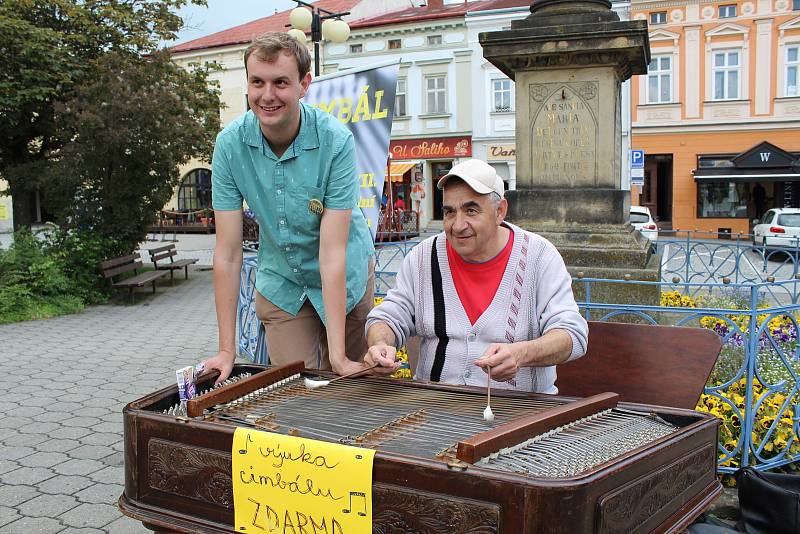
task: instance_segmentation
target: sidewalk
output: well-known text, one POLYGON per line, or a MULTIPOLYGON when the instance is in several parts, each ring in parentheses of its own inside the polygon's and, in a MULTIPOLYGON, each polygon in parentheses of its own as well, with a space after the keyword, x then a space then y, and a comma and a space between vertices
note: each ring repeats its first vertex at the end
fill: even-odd
MULTIPOLYGON (((137 294, 136 305, 108 305, 92 307, 77 315, 0 326, 0 346, 4 355, 0 362, 0 376, 4 376, 4 394, 0 399, 0 533, 149 533, 140 523, 122 516, 115 502, 123 491, 124 471, 122 411, 124 404, 175 382, 174 370, 213 354, 217 346, 211 270, 190 269, 189 280, 181 280, 171 287, 168 282, 160 284, 155 296, 146 291, 137 294)), ((206 250, 208 235, 201 244, 182 240, 180 245, 206 250)))

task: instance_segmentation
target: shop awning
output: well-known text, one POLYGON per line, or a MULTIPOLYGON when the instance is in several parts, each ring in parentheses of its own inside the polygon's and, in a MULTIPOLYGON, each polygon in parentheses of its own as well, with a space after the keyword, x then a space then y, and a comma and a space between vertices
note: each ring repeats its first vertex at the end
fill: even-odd
POLYGON ((694 169, 693 174, 696 182, 707 182, 711 181, 720 182, 761 182, 800 181, 800 173, 794 172, 794 168, 789 168, 775 169, 773 173, 766 169, 721 168, 713 169, 708 169, 694 169))
POLYGON ((399 163, 394 163, 390 164, 390 180, 393 182, 403 182, 403 177, 410 169, 416 165, 416 162, 401 162, 399 163))

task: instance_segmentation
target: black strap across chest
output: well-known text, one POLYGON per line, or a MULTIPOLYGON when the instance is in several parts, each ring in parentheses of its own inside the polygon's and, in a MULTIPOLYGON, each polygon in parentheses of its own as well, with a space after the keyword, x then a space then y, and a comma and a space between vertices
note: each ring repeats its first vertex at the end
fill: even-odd
POLYGON ((446 331, 446 316, 442 277, 438 259, 437 244, 438 237, 434 237, 431 253, 431 265, 434 313, 434 331, 439 340, 437 345, 433 364, 430 375, 430 380, 434 382, 439 382, 444 364, 446 349, 449 341, 446 331))

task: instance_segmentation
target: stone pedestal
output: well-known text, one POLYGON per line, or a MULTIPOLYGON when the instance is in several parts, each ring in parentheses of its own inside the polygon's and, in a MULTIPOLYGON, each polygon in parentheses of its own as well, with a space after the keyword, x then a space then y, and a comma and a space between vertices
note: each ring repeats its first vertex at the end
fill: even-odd
MULTIPOLYGON (((516 82, 516 191, 507 192, 510 221, 547 237, 557 246, 574 278, 580 271, 587 277, 623 279, 627 274, 632 279, 658 281, 660 276, 658 257, 654 258, 647 243, 626 224, 630 202, 630 192, 621 188, 621 83, 632 75, 645 73, 650 57, 646 21, 622 22, 610 8, 612 3, 604 0, 577 1, 538 0, 533 2, 529 18, 513 22, 510 30, 479 34, 485 57, 516 82)), ((608 290, 592 291, 592 302, 635 303, 658 303, 658 287, 608 286, 608 290)), ((576 297, 582 300, 582 285, 575 283, 576 297)))

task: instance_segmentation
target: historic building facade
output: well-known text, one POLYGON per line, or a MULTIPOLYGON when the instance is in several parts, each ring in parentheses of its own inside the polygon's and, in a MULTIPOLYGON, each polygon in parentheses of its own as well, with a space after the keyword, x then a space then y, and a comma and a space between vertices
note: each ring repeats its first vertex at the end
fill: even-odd
POLYGON ((750 233, 752 220, 771 207, 800 207, 800 93, 797 86, 800 67, 800 0, 715 1, 632 1, 631 18, 648 20, 652 58, 647 74, 636 78, 632 92, 633 148, 646 150, 644 186, 632 188, 633 202, 648 206, 663 227, 717 232, 750 233))
MULTIPOLYGON (((320 6, 336 1, 338 11, 350 10, 351 35, 345 44, 322 42, 321 69, 323 74, 399 60, 400 66, 397 85, 387 178, 392 185, 393 199, 403 195, 405 206, 419 213, 420 228, 430 221, 440 219, 441 193, 435 186, 436 180, 462 159, 476 157, 488 161, 504 180, 508 189, 516 188, 515 91, 513 82, 483 58, 478 38, 481 32, 508 29, 512 20, 529 16, 530 0, 504 0, 470 1, 438 0, 402 2, 402 8, 388 0, 375 4, 372 16, 364 7, 366 0, 320 0, 320 6)), ((193 63, 214 61, 224 68, 214 76, 220 87, 222 102, 221 118, 223 126, 247 110, 246 83, 242 54, 251 39, 266 30, 284 31, 288 22, 288 10, 268 17, 173 47, 175 60, 188 68, 193 63)), ((195 161, 183 168, 184 183, 169 205, 169 209, 189 210, 204 208, 210 164, 195 161)), ((623 87, 621 155, 626 159, 630 146, 629 81, 623 87)), ((630 2, 613 2, 613 7, 623 21, 628 18, 630 2)), ((630 184, 627 166, 623 166, 622 187, 630 184)))
MULTIPOLYGON (((468 15, 499 6, 529 6, 527 0, 500 0, 493 2, 474 2, 450 4, 433 0, 425 5, 353 23, 350 39, 344 44, 325 46, 326 73, 394 60, 400 60, 390 148, 391 159, 389 176, 392 184, 393 197, 403 196, 408 206, 419 214, 420 227, 425 227, 429 221, 441 219, 441 192, 436 187, 436 181, 461 160, 475 156, 473 138, 475 122, 490 112, 485 106, 484 85, 475 83, 474 76, 476 65, 485 63, 476 40, 471 40, 467 22, 468 15)), ((510 123, 513 137, 513 83, 500 73, 504 81, 505 115, 510 123)), ((514 187, 507 172, 501 172, 507 186, 514 187)), ((527 15, 526 8, 515 11, 517 18, 527 15)), ((490 29, 501 29, 501 24, 497 23, 490 29)))

